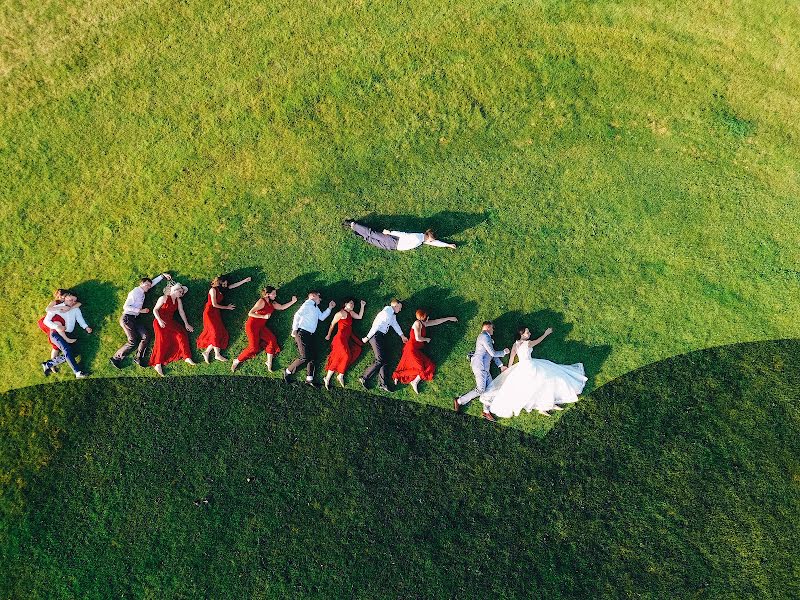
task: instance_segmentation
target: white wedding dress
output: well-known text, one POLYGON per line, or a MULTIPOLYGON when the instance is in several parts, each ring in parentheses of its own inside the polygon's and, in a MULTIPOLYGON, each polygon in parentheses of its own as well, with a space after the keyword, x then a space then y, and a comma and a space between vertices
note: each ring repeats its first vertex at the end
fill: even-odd
POLYGON ((527 341, 519 344, 517 350, 519 361, 498 376, 481 397, 481 401, 489 405, 489 411, 499 417, 511 417, 520 414, 523 409, 527 411, 544 411, 553 410, 557 405, 576 402, 587 381, 582 363, 570 365, 560 365, 547 360, 531 358, 532 347, 527 341))

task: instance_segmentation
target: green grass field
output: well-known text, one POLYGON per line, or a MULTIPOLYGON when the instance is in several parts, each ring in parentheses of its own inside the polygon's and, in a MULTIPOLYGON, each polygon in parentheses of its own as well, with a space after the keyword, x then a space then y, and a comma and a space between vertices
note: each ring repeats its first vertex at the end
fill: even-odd
POLYGON ((544 439, 439 409, 347 391, 322 394, 260 378, 233 377, 88 381, 15 390, 2 395, 0 455, 15 482, 0 484, 0 593, 3 597, 82 598, 132 597, 149 598, 409 598, 497 597, 792 598, 799 596, 800 490, 800 343, 796 341, 736 345, 680 356, 633 372, 603 387, 572 409, 544 439))
MULTIPOLYGON (((0 155, 3 285, 0 390, 43 382, 38 365, 49 352, 35 323, 56 286, 77 288, 97 334, 80 340, 84 361, 96 376, 116 375, 106 360, 124 340, 117 321, 125 295, 139 276, 169 269, 190 286, 189 315, 198 327, 209 278, 220 272, 251 273, 257 282, 232 294, 238 310, 227 318, 235 352, 244 347, 243 318, 263 282, 282 286, 282 296, 303 295, 314 282, 336 299, 353 292, 368 299, 369 318, 393 295, 429 305, 434 316, 456 313, 462 322, 435 330, 431 351, 441 366, 419 401, 443 407, 471 382, 465 359, 481 320, 506 316, 496 341, 507 344, 518 314, 539 331, 552 324, 557 332, 540 350, 541 357, 585 360, 595 387, 637 367, 682 352, 724 343, 799 335, 800 273, 799 141, 800 51, 795 41, 800 11, 787 2, 698 3, 532 2, 318 2, 313 9, 289 2, 12 2, 1 9, 0 155), (360 243, 339 228, 341 218, 369 216, 377 223, 418 228, 432 224, 461 246, 456 252, 427 248, 413 253, 388 255, 360 243)), ((273 323, 286 350, 277 363, 285 365, 295 355, 286 314, 273 323)), ((222 374, 224 366, 189 368, 179 365, 170 374, 222 374)), ((241 372, 263 374, 254 362, 241 372)), ((400 319, 405 328, 413 321, 409 310, 400 319)))

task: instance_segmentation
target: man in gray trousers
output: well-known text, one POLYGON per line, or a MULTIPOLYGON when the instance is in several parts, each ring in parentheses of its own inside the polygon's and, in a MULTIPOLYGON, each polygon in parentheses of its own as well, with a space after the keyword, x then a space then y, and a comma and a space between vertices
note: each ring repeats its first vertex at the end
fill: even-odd
MULTIPOLYGON (((501 358, 509 354, 510 350, 506 348, 501 351, 495 351, 492 338, 494 329, 492 321, 485 321, 482 325, 482 330, 476 341, 476 347, 470 361, 476 384, 474 389, 461 396, 454 399, 454 409, 457 413, 472 400, 477 397, 481 396, 492 382, 490 371, 491 362, 494 361, 501 371, 505 371, 507 367, 502 364, 501 358)), ((490 421, 496 421, 489 410, 489 406, 484 403, 482 417, 490 421)))

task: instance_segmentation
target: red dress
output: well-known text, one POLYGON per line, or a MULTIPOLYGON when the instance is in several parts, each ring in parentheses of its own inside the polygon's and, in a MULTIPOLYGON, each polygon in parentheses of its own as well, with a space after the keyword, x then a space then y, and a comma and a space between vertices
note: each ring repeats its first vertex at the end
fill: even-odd
MULTIPOLYGON (((46 316, 39 319, 37 323, 39 327, 48 337, 48 341, 54 350, 61 350, 51 341, 50 336, 51 331, 44 323, 46 316)), ((62 324, 66 324, 62 316, 57 314, 51 319, 55 322, 59 322, 62 324)))
MULTIPOLYGON (((207 303, 205 305, 203 315, 203 330, 198 337, 197 342, 197 348, 204 350, 211 346, 223 349, 227 348, 229 341, 229 335, 222 321, 221 309, 214 307, 211 298, 211 292, 209 291, 207 303)), ((222 293, 217 288, 217 303, 221 305, 223 298, 222 293)))
MULTIPOLYGON (((409 383, 419 376, 422 380, 429 381, 433 378, 436 366, 433 362, 422 350, 425 343, 417 341, 415 332, 413 326, 409 338, 404 347, 400 361, 392 377, 403 383, 409 383)), ((421 330, 422 337, 425 337, 426 328, 422 325, 421 330)))
POLYGON ((159 325, 158 320, 154 318, 154 343, 149 366, 160 364, 164 365, 177 360, 191 358, 191 351, 188 333, 184 326, 179 324, 173 317, 179 305, 171 297, 167 297, 165 302, 159 309, 159 313, 165 324, 164 329, 159 325))
POLYGON ((326 370, 342 374, 357 360, 361 353, 363 344, 361 340, 352 333, 353 317, 348 312, 348 316, 338 321, 338 330, 331 343, 331 352, 327 361, 326 370))
MULTIPOLYGON (((262 349, 268 354, 278 354, 281 350, 274 334, 267 326, 267 319, 249 317, 246 323, 246 333, 249 344, 241 353, 237 359, 240 363, 256 356, 262 349)), ((265 307, 254 312, 260 315, 267 315, 272 314, 275 310, 271 303, 265 302, 265 307)))

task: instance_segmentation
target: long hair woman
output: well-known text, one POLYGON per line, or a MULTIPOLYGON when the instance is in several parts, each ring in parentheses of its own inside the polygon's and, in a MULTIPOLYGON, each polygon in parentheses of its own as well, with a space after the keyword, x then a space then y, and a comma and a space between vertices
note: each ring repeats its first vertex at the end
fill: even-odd
POLYGON ((353 333, 352 329, 354 320, 362 320, 366 302, 361 299, 359 312, 355 313, 355 299, 350 298, 346 300, 342 309, 335 314, 325 339, 330 340, 334 327, 338 326, 338 330, 331 344, 331 351, 326 366, 327 372, 324 378, 324 385, 328 390, 333 373, 337 373, 337 381, 344 388, 344 372, 357 360, 361 353, 363 344, 362 340, 353 333))
POLYGON ((416 312, 416 320, 412 326, 408 341, 404 346, 402 356, 393 375, 395 386, 398 382, 410 384, 415 393, 419 393, 418 386, 421 380, 429 381, 433 378, 436 366, 423 350, 425 344, 432 339, 426 336, 427 328, 447 322, 457 322, 457 317, 447 317, 436 319, 430 319, 427 310, 419 308, 416 312))
POLYGON ((225 276, 219 275, 212 280, 203 314, 203 329, 197 340, 197 347, 201 350, 204 361, 208 363, 212 349, 216 360, 223 362, 227 360, 220 351, 228 347, 229 342, 229 335, 223 323, 221 310, 235 310, 235 305, 231 303, 227 304, 221 304, 224 298, 223 290, 234 289, 250 281, 250 277, 231 284, 225 276))
POLYGON ((150 364, 160 376, 164 377, 163 365, 182 359, 188 364, 193 365, 197 364, 191 359, 191 348, 188 333, 193 332, 193 327, 188 323, 181 298, 188 292, 188 288, 177 282, 172 282, 165 287, 163 295, 159 298, 153 310, 154 320, 154 344, 150 360, 150 364), (174 316, 177 311, 183 323, 183 327, 179 325, 174 316))
POLYGON ((274 334, 267 326, 267 321, 275 311, 282 311, 296 303, 297 297, 293 295, 290 302, 283 304, 276 302, 277 294, 277 288, 270 285, 261 290, 259 299, 249 311, 245 328, 248 341, 248 345, 232 363, 231 368, 232 373, 243 362, 254 357, 263 350, 266 354, 266 367, 272 373, 274 356, 281 351, 274 334))

